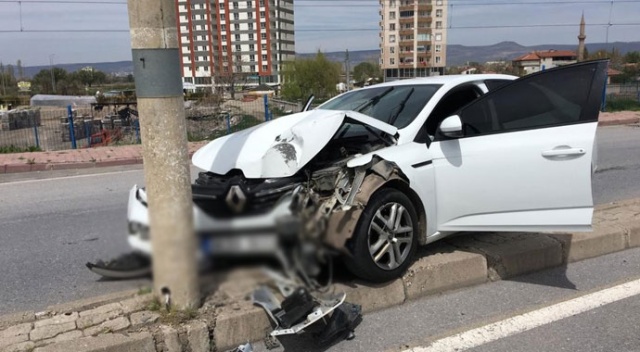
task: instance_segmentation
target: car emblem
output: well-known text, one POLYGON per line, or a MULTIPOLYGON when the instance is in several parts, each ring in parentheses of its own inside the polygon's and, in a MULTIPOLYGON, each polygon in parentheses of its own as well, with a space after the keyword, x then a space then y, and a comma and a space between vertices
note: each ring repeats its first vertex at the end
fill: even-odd
POLYGON ((239 213, 243 211, 246 204, 246 197, 240 186, 234 185, 230 187, 230 188, 225 199, 227 204, 230 209, 237 213, 239 213))

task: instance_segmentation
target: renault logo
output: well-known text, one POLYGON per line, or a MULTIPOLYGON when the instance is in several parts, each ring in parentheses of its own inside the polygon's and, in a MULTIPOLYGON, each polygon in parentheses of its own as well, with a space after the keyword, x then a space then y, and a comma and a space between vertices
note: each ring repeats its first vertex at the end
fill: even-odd
POLYGON ((227 204, 230 209, 237 213, 241 213, 243 211, 246 204, 246 197, 239 185, 234 185, 230 187, 230 188, 225 199, 227 204))

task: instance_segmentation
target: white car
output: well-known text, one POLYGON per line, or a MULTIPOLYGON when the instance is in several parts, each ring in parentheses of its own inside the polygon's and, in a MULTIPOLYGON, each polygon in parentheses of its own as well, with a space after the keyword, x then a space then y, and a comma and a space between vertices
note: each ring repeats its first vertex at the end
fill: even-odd
MULTIPOLYGON (((585 231, 590 229, 592 216, 591 170, 597 121, 606 77, 607 61, 592 61, 552 69, 520 78, 503 75, 467 75, 430 77, 390 82, 344 93, 312 110, 285 116, 215 140, 196 152, 192 160, 194 165, 203 170, 193 187, 195 228, 202 237, 202 251, 206 254, 273 252, 282 247, 283 238, 302 238, 315 245, 313 253, 337 252, 342 254, 349 269, 359 277, 378 282, 397 278, 409 265, 417 246, 427 244, 459 231, 585 231)), ((134 186, 129 199, 130 244, 137 252, 151 253, 145 191, 134 186)))

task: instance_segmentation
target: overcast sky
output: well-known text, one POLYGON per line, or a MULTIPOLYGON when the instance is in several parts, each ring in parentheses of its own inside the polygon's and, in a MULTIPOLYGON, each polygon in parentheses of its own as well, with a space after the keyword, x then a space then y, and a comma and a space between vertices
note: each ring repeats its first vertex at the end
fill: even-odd
MULTIPOLYGON (((615 0, 611 10, 611 1, 601 0, 518 0, 444 0, 449 7, 449 44, 478 45, 494 44, 503 41, 514 41, 523 45, 546 44, 577 44, 578 27, 580 16, 583 11, 587 22, 587 42, 605 42, 610 14, 612 24, 609 28, 608 41, 640 41, 640 0, 615 0), (481 27, 521 26, 531 25, 536 27, 518 28, 513 27, 491 28, 476 28, 481 27), (572 26, 537 27, 548 24, 572 26)), ((104 62, 130 60, 131 56, 128 33, 128 20, 125 1, 121 0, 107 0, 111 2, 123 1, 121 4, 87 4, 90 0, 80 0, 82 4, 56 3, 56 0, 41 0, 37 3, 21 2, 22 12, 17 0, 0 0, 0 62, 14 64, 20 58, 25 66, 49 64, 51 54, 54 63, 104 62), (46 31, 63 29, 76 30, 93 30, 98 32, 71 32, 63 33, 46 31), (115 32, 99 32, 110 29, 115 32)), ((303 52, 377 49, 379 44, 378 24, 380 20, 378 0, 295 0, 296 52, 303 52)))

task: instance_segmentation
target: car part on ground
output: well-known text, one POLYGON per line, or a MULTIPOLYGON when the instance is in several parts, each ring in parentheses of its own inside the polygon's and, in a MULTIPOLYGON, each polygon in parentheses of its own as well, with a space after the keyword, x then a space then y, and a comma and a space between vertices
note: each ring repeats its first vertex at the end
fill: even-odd
POLYGON ((136 252, 132 252, 120 256, 111 260, 105 261, 99 260, 94 263, 89 262, 85 264, 89 269, 91 271, 103 277, 115 279, 130 279, 147 276, 151 274, 151 263, 149 258, 145 255, 136 252))

